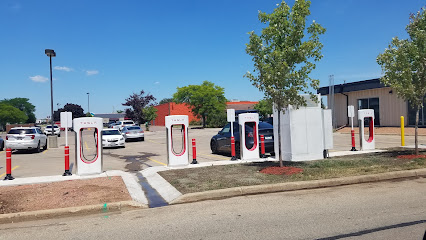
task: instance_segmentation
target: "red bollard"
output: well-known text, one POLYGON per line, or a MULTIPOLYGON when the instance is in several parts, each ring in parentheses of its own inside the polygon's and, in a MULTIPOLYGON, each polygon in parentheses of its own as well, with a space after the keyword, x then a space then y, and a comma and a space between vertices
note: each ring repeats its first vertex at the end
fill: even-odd
POLYGON ((261 153, 260 157, 263 158, 267 157, 265 155, 265 148, 264 139, 264 135, 260 135, 261 147, 261 153))
POLYGON ((6 151, 6 178, 5 176, 4 180, 13 180, 14 178, 11 174, 11 164, 12 166, 11 159, 12 152, 11 148, 7 148, 6 151))
POLYGON ((63 175, 64 176, 68 176, 72 175, 72 174, 69 169, 69 146, 65 146, 65 171, 63 175))
POLYGON ((231 160, 237 160, 236 156, 235 145, 235 141, 234 137, 231 137, 231 160))
POLYGON ((196 140, 194 139, 192 139, 192 143, 193 155, 193 162, 192 160, 191 164, 198 164, 197 160, 196 159, 196 140))
POLYGON ((357 151, 355 147, 355 135, 354 130, 351 130, 352 145, 351 151, 357 151))

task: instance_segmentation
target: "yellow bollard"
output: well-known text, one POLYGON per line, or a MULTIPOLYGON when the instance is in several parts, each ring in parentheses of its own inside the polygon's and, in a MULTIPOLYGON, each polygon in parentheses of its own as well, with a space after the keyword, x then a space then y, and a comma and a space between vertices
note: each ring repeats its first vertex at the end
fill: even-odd
POLYGON ((404 116, 402 116, 400 117, 401 121, 401 146, 405 146, 405 142, 404 129, 404 116))

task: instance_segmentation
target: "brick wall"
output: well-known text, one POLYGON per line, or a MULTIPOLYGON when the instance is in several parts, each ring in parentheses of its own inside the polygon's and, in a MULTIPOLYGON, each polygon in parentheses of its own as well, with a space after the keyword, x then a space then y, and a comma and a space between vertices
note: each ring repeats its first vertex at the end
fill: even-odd
POLYGON ((153 107, 157 109, 157 118, 150 124, 157 126, 165 126, 165 116, 168 116, 169 114, 169 103, 166 103, 159 105, 153 107))
POLYGON ((185 104, 167 103, 165 103, 160 105, 154 106, 157 110, 157 117, 151 124, 155 126, 165 126, 165 116, 174 115, 188 115, 188 119, 190 123, 193 120, 200 120, 200 119, 194 116, 191 111, 189 107, 185 104))
POLYGON ((33 123, 28 123, 24 124, 7 124, 6 127, 6 132, 9 132, 10 129, 14 127, 34 127, 35 124, 33 123))

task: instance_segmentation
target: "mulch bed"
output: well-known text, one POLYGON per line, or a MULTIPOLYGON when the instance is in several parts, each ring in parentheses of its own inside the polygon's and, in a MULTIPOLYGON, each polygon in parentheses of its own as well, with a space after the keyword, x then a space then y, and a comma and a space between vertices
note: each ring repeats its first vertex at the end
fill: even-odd
POLYGON ((401 155, 397 156, 397 158, 404 159, 413 159, 422 158, 426 158, 426 155, 401 155))
POLYGON ((303 172, 303 169, 294 167, 268 167, 263 169, 259 172, 266 174, 281 175, 290 175, 297 174, 303 172))

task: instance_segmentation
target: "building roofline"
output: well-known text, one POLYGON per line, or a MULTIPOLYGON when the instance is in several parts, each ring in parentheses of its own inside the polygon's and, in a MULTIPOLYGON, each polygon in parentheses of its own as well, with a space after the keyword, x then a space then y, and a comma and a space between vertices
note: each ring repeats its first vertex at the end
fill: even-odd
MULTIPOLYGON (((387 87, 385 85, 381 83, 379 78, 374 78, 376 79, 365 80, 361 81, 342 84, 336 85, 334 85, 334 93, 343 93, 357 91, 372 89, 387 87)), ((329 93, 329 86, 325 86, 318 89, 317 93, 319 93, 322 95, 328 95, 329 93)))

